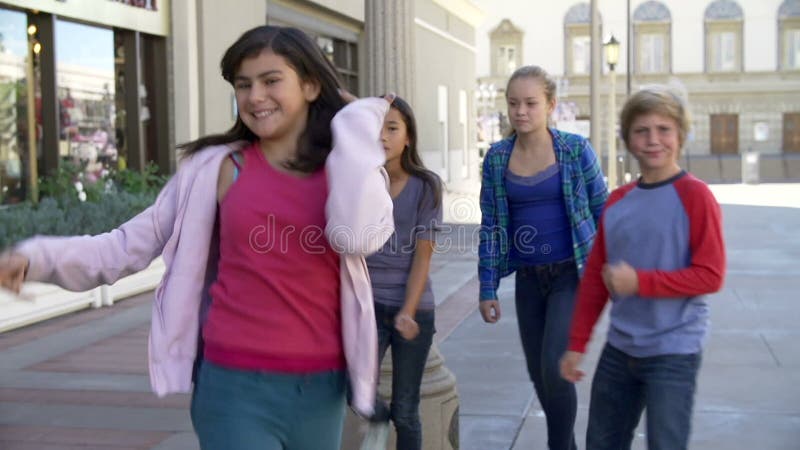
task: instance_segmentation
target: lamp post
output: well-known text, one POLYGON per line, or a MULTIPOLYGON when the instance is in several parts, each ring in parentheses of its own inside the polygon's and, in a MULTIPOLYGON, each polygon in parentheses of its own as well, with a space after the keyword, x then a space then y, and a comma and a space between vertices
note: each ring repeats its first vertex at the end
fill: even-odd
POLYGON ((608 187, 610 191, 617 187, 617 167, 616 134, 616 115, 615 96, 616 78, 615 67, 618 62, 620 44, 612 34, 609 39, 604 45, 606 59, 609 69, 609 79, 610 83, 609 94, 609 109, 608 140, 607 169, 608 187))

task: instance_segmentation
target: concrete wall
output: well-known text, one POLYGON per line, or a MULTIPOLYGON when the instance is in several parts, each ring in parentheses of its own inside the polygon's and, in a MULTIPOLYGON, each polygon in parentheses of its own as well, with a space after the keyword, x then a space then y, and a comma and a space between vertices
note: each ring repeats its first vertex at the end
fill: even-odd
POLYGON ((237 0, 234 8, 227 2, 220 2, 213 0, 173 0, 172 5, 172 54, 175 59, 173 63, 173 84, 175 108, 175 142, 180 143, 195 139, 203 135, 225 131, 234 123, 233 92, 231 86, 220 75, 219 63, 224 52, 243 32, 253 27, 265 24, 267 7, 265 0, 237 0))
POLYGON ((475 67, 476 54, 474 29, 472 25, 438 3, 427 0, 417 0, 415 4, 415 80, 415 96, 413 103, 419 126, 419 148, 427 166, 436 171, 454 188, 460 183, 476 178, 478 159, 475 141, 474 107, 475 67), (440 110, 440 92, 447 92, 445 110, 440 110))

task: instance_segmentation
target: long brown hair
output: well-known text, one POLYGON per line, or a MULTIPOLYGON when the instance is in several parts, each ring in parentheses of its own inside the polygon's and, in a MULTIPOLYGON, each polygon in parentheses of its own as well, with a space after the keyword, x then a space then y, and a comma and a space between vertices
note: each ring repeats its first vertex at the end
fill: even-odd
MULTIPOLYGON (((295 158, 287 163, 287 168, 307 173, 315 171, 323 166, 332 146, 331 119, 345 104, 338 91, 341 86, 336 70, 319 48, 306 34, 296 28, 272 26, 259 26, 246 32, 225 52, 220 65, 223 78, 232 85, 236 74, 245 59, 258 56, 263 50, 269 50, 285 59, 288 65, 296 71, 301 81, 317 84, 320 88, 320 93, 316 100, 310 103, 306 128, 298 139, 298 148, 295 158)), ((184 151, 184 156, 188 156, 208 146, 225 144, 240 140, 255 142, 259 139, 244 123, 238 115, 234 124, 226 133, 207 136, 178 146, 184 151)))
POLYGON ((402 153, 400 160, 401 166, 404 171, 421 179, 429 186, 434 196, 434 205, 437 207, 441 205, 442 197, 442 184, 440 178, 434 173, 425 167, 419 155, 417 144, 417 128, 415 118, 413 111, 408 103, 400 97, 396 97, 390 106, 399 112, 404 122, 409 143, 402 153))

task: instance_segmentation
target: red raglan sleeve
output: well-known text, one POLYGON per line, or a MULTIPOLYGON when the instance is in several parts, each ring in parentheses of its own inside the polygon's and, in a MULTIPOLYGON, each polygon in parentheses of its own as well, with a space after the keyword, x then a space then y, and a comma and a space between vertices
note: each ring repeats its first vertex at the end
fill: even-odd
POLYGON ((706 184, 692 176, 688 176, 676 182, 675 186, 689 218, 691 262, 689 267, 675 271, 637 270, 639 286, 639 296, 647 298, 680 298, 711 293, 721 290, 724 279, 726 261, 722 229, 721 208, 706 184))

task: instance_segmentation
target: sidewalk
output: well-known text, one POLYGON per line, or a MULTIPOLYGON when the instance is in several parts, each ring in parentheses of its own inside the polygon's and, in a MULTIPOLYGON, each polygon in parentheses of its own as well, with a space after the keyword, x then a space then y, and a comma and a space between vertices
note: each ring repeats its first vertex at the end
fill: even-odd
MULTIPOLYGON (((713 327, 704 357, 696 403, 692 449, 796 449, 800 438, 800 327, 796 322, 800 308, 797 297, 800 286, 800 241, 796 231, 800 224, 800 185, 731 186, 714 187, 716 195, 742 204, 723 206, 729 266, 725 288, 710 299, 713 327), (777 204, 781 206, 752 206, 761 201, 777 204)), ((197 447, 188 414, 188 396, 172 396, 160 400, 150 393, 147 377, 146 345, 152 293, 121 301, 113 307, 81 312, 0 335, 0 450, 130 449, 193 450, 197 447)), ((477 287, 474 224, 452 229, 451 246, 434 256, 432 273, 437 301, 437 339, 448 368, 457 376, 460 399, 461 448, 467 450, 546 449, 544 419, 527 376, 517 334, 512 279, 504 280, 499 291, 504 313, 500 324, 484 325, 476 310, 477 287)), ((579 448, 583 448, 590 380, 580 383, 577 434, 579 448)), ((585 368, 591 377, 606 326, 603 321, 592 344, 585 368)), ((646 448, 641 432, 633 448, 646 448)))

